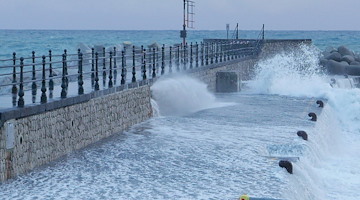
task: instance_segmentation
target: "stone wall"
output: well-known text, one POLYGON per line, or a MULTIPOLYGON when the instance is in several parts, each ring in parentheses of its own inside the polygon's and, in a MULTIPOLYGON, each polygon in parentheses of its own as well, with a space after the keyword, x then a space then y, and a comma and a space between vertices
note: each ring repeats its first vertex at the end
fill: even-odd
POLYGON ((150 87, 147 85, 123 91, 92 99, 86 102, 73 105, 18 119, 13 119, 6 122, 0 129, 0 182, 28 171, 36 167, 47 163, 75 150, 79 149, 91 144, 111 135, 122 131, 133 125, 149 119, 152 115, 152 111, 150 103, 150 87), (7 123, 12 123, 15 128, 15 147, 10 150, 6 150, 5 143, 5 131, 7 123))

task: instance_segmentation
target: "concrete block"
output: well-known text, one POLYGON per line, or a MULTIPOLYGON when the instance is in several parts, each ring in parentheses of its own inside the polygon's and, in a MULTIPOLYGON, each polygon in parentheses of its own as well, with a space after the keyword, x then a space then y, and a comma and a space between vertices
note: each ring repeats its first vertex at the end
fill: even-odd
POLYGON ((240 91, 240 84, 241 80, 239 75, 238 73, 233 71, 234 72, 229 71, 226 71, 222 72, 217 72, 216 75, 216 92, 222 92, 226 93, 231 92, 236 92, 240 91))

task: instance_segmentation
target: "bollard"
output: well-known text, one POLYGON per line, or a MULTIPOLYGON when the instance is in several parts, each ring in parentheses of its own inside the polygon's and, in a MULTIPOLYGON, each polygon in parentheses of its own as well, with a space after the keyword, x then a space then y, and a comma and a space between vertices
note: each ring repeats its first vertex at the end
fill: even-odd
POLYGON ((46 62, 45 60, 46 58, 44 54, 42 57, 42 84, 41 91, 42 93, 41 98, 41 102, 42 104, 47 102, 46 89, 46 80, 45 82, 46 77, 45 70, 46 62))
POLYGON ((98 84, 99 79, 98 74, 99 76, 98 71, 99 73, 98 68, 98 52, 96 52, 95 55, 95 87, 94 85, 95 91, 99 90, 99 82, 98 84))
POLYGON ((109 78, 108 87, 111 88, 113 87, 113 83, 112 78, 113 78, 112 73, 112 65, 113 53, 111 50, 109 53, 109 78))
POLYGON ((133 64, 132 73, 133 77, 132 75, 132 81, 133 83, 136 82, 136 68, 135 64, 136 66, 135 59, 136 54, 134 53, 136 53, 135 50, 135 46, 133 46, 133 53, 132 51, 133 55, 132 54, 133 64))
POLYGON ((18 103, 18 107, 24 107, 24 94, 23 81, 23 77, 24 59, 22 56, 20 59, 20 78, 19 93, 18 92, 19 98, 18 103))

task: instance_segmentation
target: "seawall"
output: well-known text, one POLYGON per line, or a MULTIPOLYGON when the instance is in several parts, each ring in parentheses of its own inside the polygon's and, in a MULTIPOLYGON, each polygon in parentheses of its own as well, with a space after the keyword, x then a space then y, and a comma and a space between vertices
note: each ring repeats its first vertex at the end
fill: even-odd
POLYGON ((4 123, 0 130, 0 180, 3 181, 24 173, 36 167, 47 163, 69 153, 105 138, 115 133, 121 132, 133 125, 149 119, 152 115, 152 111, 150 103, 150 90, 149 83, 136 88, 119 91, 114 90, 108 94, 93 98, 83 102, 70 105, 28 116, 9 120, 4 123), (8 131, 13 131, 12 136, 6 136, 8 131), (13 146, 8 144, 13 142, 13 146))

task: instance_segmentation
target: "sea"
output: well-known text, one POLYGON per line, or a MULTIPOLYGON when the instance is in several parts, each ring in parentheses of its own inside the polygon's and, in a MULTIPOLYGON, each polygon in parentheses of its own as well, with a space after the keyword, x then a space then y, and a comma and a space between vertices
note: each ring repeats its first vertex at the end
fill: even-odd
MULTIPOLYGON (((312 39, 312 45, 308 45, 259 60, 252 79, 242 81, 242 91, 234 93, 213 93, 208 90, 206 85, 199 80, 181 73, 161 78, 151 86, 154 117, 131 128, 78 151, 67 155, 49 164, 37 168, 26 174, 0 184, 0 199, 95 199, 198 199, 235 200, 245 194, 253 199, 316 200, 337 199, 356 200, 360 199, 360 90, 355 85, 351 77, 328 75, 320 70, 319 61, 322 51, 329 47, 346 46, 357 54, 360 52, 360 31, 265 31, 265 39, 312 39), (288 173, 285 168, 279 167, 279 161, 284 159, 292 161, 293 173, 288 173), (296 135, 299 130, 308 132, 307 142, 296 135), (317 121, 311 121, 308 114, 313 111, 317 116, 317 121), (316 101, 324 101, 324 107, 320 108, 316 101), (332 78, 337 79, 336 83, 330 84, 332 78)), ((103 45, 109 47, 131 42, 135 45, 147 45, 154 43, 170 45, 180 43, 179 31, 77 31, 55 30, 0 30, 0 58, 11 58, 13 52, 25 56, 30 56, 32 50, 44 55, 50 50, 61 53, 65 49, 75 52, 79 46, 103 45)), ((227 38, 226 31, 197 30, 188 32, 188 42, 199 42, 206 38, 227 38)), ((239 31, 240 38, 258 38, 260 31, 239 31)))

